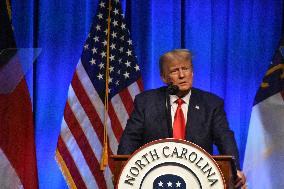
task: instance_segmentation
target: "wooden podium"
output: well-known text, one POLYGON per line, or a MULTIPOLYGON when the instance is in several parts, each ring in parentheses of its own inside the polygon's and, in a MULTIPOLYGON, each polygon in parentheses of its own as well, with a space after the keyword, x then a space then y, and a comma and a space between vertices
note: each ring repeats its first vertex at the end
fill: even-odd
MULTIPOLYGON (((236 175, 235 168, 234 160, 233 160, 232 156, 212 156, 215 161, 216 161, 222 172, 225 179, 226 189, 233 189, 234 187, 234 176, 236 175)), ((114 162, 115 169, 114 172, 113 179, 114 185, 116 185, 118 178, 120 174, 121 170, 126 162, 130 156, 128 155, 113 155, 111 157, 114 162)))

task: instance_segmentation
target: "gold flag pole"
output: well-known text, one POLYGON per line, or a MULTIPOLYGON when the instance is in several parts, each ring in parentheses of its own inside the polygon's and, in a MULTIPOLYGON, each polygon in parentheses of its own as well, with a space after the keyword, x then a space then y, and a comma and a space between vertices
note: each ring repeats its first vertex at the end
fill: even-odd
POLYGON ((105 96, 104 103, 105 101, 104 112, 104 137, 103 146, 102 157, 100 165, 100 170, 104 171, 106 166, 108 165, 108 132, 107 128, 108 112, 108 104, 109 98, 108 100, 109 88, 109 60, 110 54, 109 50, 110 38, 110 28, 111 16, 110 18, 111 10, 111 0, 109 0, 108 7, 108 20, 107 39, 107 46, 106 65, 106 70, 105 75, 106 73, 105 79, 106 77, 105 84, 105 96))
POLYGON ((11 21, 11 7, 10 0, 6 0, 6 7, 10 21, 11 21))

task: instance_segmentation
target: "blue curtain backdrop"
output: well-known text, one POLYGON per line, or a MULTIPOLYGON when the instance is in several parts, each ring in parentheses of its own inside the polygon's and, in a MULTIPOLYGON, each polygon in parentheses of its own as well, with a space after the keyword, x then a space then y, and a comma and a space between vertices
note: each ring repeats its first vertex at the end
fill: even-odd
MULTIPOLYGON (((155 88, 163 85, 159 78, 158 61, 159 56, 165 52, 175 48, 188 48, 194 53, 194 86, 215 93, 224 99, 230 127, 234 130, 240 153, 242 163, 244 154, 249 121, 254 96, 276 47, 281 34, 283 4, 282 0, 262 0, 258 1, 230 0, 226 1, 220 0, 201 1, 187 0, 125 0, 121 2, 130 28, 135 49, 142 72, 145 89, 155 88)), ((28 0, 24 1, 12 0, 13 23, 18 47, 37 47, 42 48, 42 53, 33 68, 28 74, 29 88, 32 96, 35 119, 37 159, 40 188, 68 188, 54 159, 55 151, 69 84, 78 61, 94 15, 98 4, 98 0, 28 0)))

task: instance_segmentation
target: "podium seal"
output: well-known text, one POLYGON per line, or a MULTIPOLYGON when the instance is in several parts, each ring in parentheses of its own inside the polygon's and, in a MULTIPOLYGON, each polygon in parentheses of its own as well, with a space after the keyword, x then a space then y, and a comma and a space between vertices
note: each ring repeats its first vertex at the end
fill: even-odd
POLYGON ((135 151, 129 159, 122 170, 116 188, 119 189, 169 189, 225 189, 225 181, 221 171, 214 159, 205 150, 194 144, 186 141, 174 139, 161 139, 147 144, 135 151))

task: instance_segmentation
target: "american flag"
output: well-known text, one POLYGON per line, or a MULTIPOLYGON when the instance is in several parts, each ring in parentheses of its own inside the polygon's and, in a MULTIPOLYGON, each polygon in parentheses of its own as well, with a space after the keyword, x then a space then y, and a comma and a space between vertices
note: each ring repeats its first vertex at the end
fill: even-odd
POLYGON ((112 173, 115 169, 111 160, 104 171, 100 171, 100 164, 104 142, 104 122, 108 132, 108 149, 109 155, 116 153, 119 141, 128 118, 133 108, 134 97, 143 90, 140 69, 137 63, 132 44, 129 31, 126 27, 119 0, 111 1, 111 9, 109 2, 102 0, 99 4, 96 16, 87 39, 84 45, 82 54, 77 66, 71 83, 69 87, 68 98, 66 104, 56 151, 56 159, 70 188, 113 188, 112 179, 112 173), (107 110, 107 114, 105 114, 105 105, 108 105, 107 110), (108 96, 108 100, 105 104, 105 96, 108 96))

